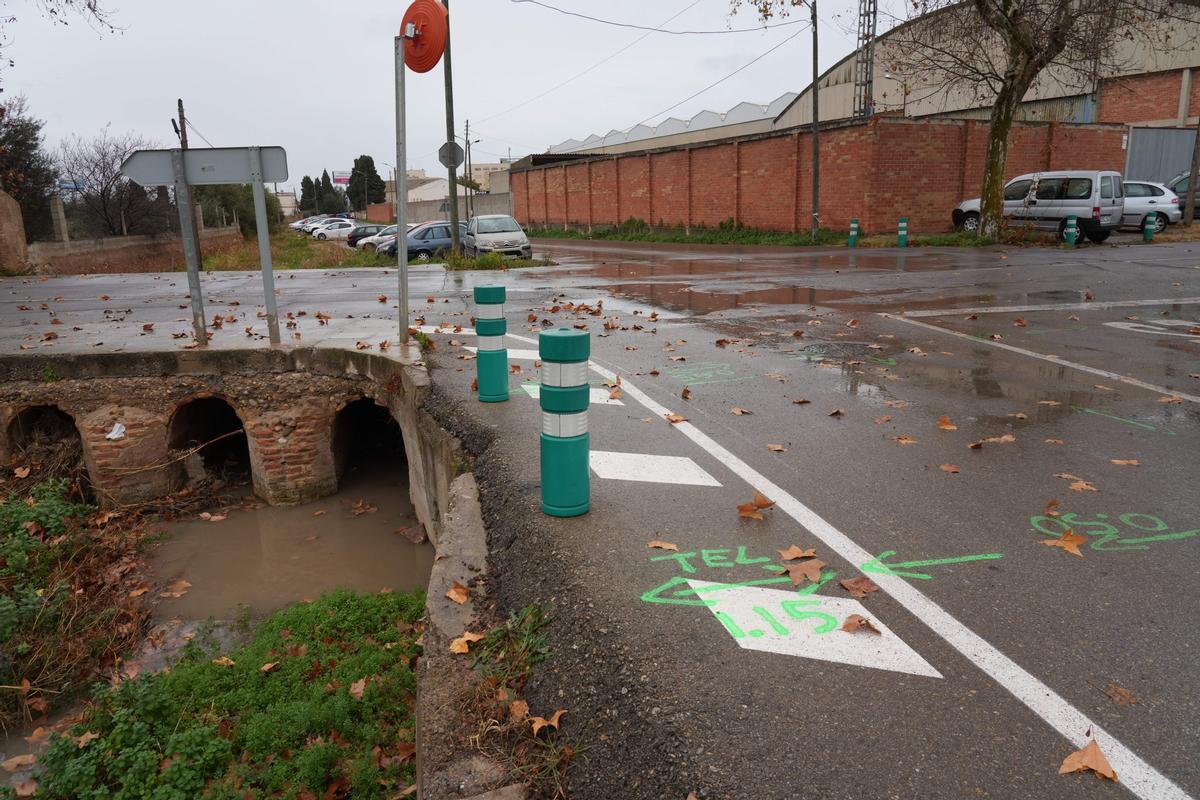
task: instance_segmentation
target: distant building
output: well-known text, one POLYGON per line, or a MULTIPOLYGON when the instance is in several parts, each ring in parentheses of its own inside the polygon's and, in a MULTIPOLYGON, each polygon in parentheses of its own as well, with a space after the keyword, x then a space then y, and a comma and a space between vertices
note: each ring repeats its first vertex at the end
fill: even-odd
MULTIPOLYGON (((406 174, 407 183, 406 187, 411 201, 413 190, 433 181, 442 181, 443 185, 447 183, 446 178, 431 178, 427 176, 425 170, 421 169, 409 169, 406 174)), ((395 183, 393 179, 389 179, 385 181, 386 202, 394 204, 396 192, 395 183)))
POLYGON ((283 216, 294 216, 298 210, 298 199, 293 191, 283 191, 274 193, 279 202, 283 216))
MULTIPOLYGON (((429 178, 415 186, 410 182, 408 189, 408 201, 412 202, 443 199, 449 196, 449 183, 448 178, 429 178)), ((466 187, 459 185, 457 194, 464 197, 467 192, 466 187)))

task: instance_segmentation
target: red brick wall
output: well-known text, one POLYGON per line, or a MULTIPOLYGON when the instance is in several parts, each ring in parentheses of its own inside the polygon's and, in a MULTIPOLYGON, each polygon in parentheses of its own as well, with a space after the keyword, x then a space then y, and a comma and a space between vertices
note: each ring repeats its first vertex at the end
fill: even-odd
MULTIPOLYGON (((525 223, 616 224, 632 217, 663 226, 698 225, 714 227, 731 218, 748 227, 789 231, 807 229, 811 223, 811 140, 808 132, 790 132, 764 138, 591 160, 591 220, 587 214, 587 163, 543 166, 513 175, 514 209, 525 223)), ((894 231, 899 216, 907 216, 912 231, 942 231, 950 227, 950 211, 962 200, 980 193, 989 125, 971 120, 912 120, 876 116, 870 123, 828 129, 821 132, 821 226, 845 231, 855 216, 868 232, 894 231)), ((1008 176, 1054 168, 1123 168, 1122 128, 1093 125, 1031 123, 1015 125, 1010 137, 1008 176)))
POLYGON ((1189 99, 1189 103, 1188 116, 1200 116, 1200 69, 1194 69, 1192 72, 1189 99))
POLYGON ((1099 122, 1132 123, 1146 122, 1175 118, 1177 114, 1182 75, 1180 70, 1104 80, 1101 84, 1099 122))

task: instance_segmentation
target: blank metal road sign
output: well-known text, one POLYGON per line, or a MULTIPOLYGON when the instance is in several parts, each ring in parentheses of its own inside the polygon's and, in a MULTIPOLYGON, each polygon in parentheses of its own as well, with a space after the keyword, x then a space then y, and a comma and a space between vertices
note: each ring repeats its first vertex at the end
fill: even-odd
POLYGON ((462 147, 455 142, 449 142, 442 145, 438 151, 440 163, 444 166, 449 167, 453 166, 456 167, 462 164, 464 160, 464 151, 462 147))
MULTIPOLYGON (((250 147, 226 148, 190 149, 183 151, 186 181, 191 185, 249 183, 253 181, 250 147)), ((171 185, 176 181, 171 157, 172 149, 159 150, 140 150, 129 156, 121 165, 122 173, 143 186, 171 185)), ((261 147, 263 182, 285 181, 288 176, 286 153, 281 146, 261 147)))

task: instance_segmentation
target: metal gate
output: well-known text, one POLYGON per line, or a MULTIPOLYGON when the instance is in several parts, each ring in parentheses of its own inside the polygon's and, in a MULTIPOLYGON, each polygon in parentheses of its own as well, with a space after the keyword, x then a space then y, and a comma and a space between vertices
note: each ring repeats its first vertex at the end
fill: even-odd
POLYGON ((1165 183, 1179 174, 1190 170, 1196 132, 1194 128, 1133 127, 1131 131, 1124 177, 1130 180, 1145 180, 1165 183))

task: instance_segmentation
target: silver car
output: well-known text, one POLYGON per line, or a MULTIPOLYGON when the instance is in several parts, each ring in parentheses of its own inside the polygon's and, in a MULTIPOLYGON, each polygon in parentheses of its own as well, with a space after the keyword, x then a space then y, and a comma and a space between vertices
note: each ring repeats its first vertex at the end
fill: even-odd
MULTIPOLYGON (((1019 176, 1006 183, 1003 194, 1005 218, 1009 225, 1057 232, 1060 238, 1064 237, 1067 218, 1076 217, 1080 230, 1094 243, 1104 242, 1122 223, 1124 196, 1122 176, 1118 172, 1100 170, 1073 170, 1033 173, 1019 176)), ((978 231, 981 201, 976 198, 962 202, 952 213, 953 226, 961 230, 978 231)))
POLYGON ((1124 181, 1125 196, 1124 211, 1122 218, 1122 226, 1141 229, 1149 212, 1156 212, 1155 232, 1161 232, 1167 228, 1168 224, 1176 224, 1182 220, 1183 213, 1179 196, 1164 184, 1145 181, 1124 181))

